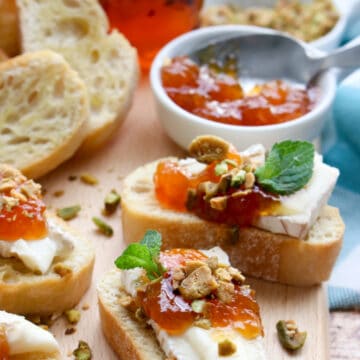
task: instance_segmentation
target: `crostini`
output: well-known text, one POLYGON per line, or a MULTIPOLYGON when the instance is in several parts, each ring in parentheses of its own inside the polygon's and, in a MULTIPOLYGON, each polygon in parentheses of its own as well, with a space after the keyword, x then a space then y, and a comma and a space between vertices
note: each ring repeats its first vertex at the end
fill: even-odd
POLYGON ((41 189, 40 185, 22 175, 17 169, 0 163, 0 309, 19 314, 38 314, 47 315, 55 313, 60 313, 76 305, 90 284, 94 261, 94 251, 91 243, 77 234, 58 218, 47 213, 45 205, 41 198, 41 189))
POLYGON ((0 311, 0 358, 3 360, 61 360, 59 346, 53 335, 49 332, 34 324, 27 320, 23 317, 18 315, 8 313, 4 311, 0 311))
POLYGON ((216 136, 202 136, 195 139, 189 147, 190 157, 185 159, 168 158, 159 160, 139 168, 124 179, 122 195, 122 221, 125 242, 138 241, 146 229, 153 228, 162 233, 164 249, 175 247, 191 247, 203 249, 219 246, 228 253, 232 264, 248 275, 282 283, 302 286, 320 283, 328 278, 341 247, 344 230, 344 225, 337 209, 326 205, 339 174, 338 170, 323 163, 320 155, 315 152, 312 144, 299 141, 286 141, 276 144, 266 157, 264 146, 256 145, 240 153, 230 144, 216 136))
POLYGON ((140 243, 130 244, 115 263, 118 268, 108 272, 98 286, 99 307, 103 332, 110 345, 122 360, 158 360, 162 359, 185 360, 207 359, 214 360, 226 357, 227 359, 260 360, 266 359, 263 341, 263 332, 258 305, 255 299, 254 292, 248 285, 244 285, 244 278, 240 271, 230 265, 227 255, 218 247, 206 251, 191 249, 173 249, 160 252, 161 236, 157 231, 149 230, 140 243))

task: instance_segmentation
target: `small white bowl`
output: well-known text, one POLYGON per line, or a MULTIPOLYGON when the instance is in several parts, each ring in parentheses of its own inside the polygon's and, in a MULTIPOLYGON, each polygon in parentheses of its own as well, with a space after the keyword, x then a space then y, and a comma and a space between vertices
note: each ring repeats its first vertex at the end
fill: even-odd
MULTIPOLYGON (((158 53, 151 67, 150 78, 151 85, 155 99, 159 118, 167 134, 181 147, 187 148, 194 137, 206 134, 217 135, 234 144, 239 149, 243 149, 255 143, 262 143, 265 147, 269 148, 276 142, 288 139, 298 139, 312 141, 319 136, 325 122, 330 116, 332 103, 334 99, 336 88, 336 74, 332 71, 327 71, 320 76, 316 85, 320 88, 320 98, 312 111, 297 119, 279 124, 262 126, 246 126, 230 125, 211 121, 195 115, 181 108, 170 99, 163 88, 161 80, 161 69, 165 60, 179 55, 183 55, 209 41, 228 34, 274 33, 274 31, 258 27, 235 25, 228 25, 205 28, 193 31, 179 37, 170 42, 158 53)), ((309 51, 320 53, 317 49, 309 48, 309 51)))

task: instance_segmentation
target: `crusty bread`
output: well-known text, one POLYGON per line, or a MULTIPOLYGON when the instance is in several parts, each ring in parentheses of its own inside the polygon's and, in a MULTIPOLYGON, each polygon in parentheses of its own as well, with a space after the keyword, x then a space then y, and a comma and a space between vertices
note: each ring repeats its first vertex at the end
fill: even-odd
POLYGON ((108 34, 109 28, 107 18, 97 0, 56 0, 48 1, 16 0, 19 10, 23 52, 45 49, 51 49, 63 55, 70 64, 80 75, 88 89, 91 113, 89 126, 86 132, 86 138, 81 148, 83 152, 93 150, 103 143, 113 134, 116 127, 122 122, 130 106, 138 75, 138 68, 136 51, 122 35, 115 30, 108 34))
POLYGON ((18 260, 14 258, 0 258, 0 309, 19 314, 34 314, 47 315, 56 313, 59 314, 66 310, 73 308, 79 301, 90 285, 94 261, 94 250, 92 244, 88 240, 81 237, 63 221, 55 216, 48 214, 48 218, 52 221, 56 221, 65 231, 74 235, 76 239, 75 248, 66 259, 55 259, 48 273, 41 275, 35 274, 26 269, 24 265, 18 260), (59 271, 59 267, 65 269, 63 273, 59 271))
POLYGON ((125 242, 140 241, 147 229, 156 229, 163 235, 163 248, 184 247, 193 247, 203 249, 219 246, 228 253, 231 263, 247 275, 281 283, 299 286, 309 286, 327 280, 341 247, 344 230, 344 225, 337 208, 325 206, 316 222, 304 240, 272 233, 252 227, 237 229, 226 225, 205 221, 193 214, 177 212, 161 208, 154 194, 153 176, 157 162, 153 162, 137 169, 124 179, 122 194, 122 223, 125 242))
POLYGON ((0 47, 0 62, 4 61, 8 59, 8 57, 4 50, 3 51, 0 47))
POLYGON ((88 106, 86 88, 77 73, 71 69, 62 56, 50 51, 40 51, 40 52, 25 54, 0 63, 0 162, 6 163, 19 168, 27 177, 36 178, 42 176, 72 156, 82 142, 84 129, 88 115, 88 106))
POLYGON ((10 56, 14 56, 20 54, 20 37, 18 25, 18 14, 15 0, 0 0, 0 47, 10 56))
POLYGON ((160 348, 156 339, 154 331, 147 325, 138 321, 134 318, 134 314, 119 304, 119 299, 128 296, 122 289, 120 270, 114 269, 105 274, 98 286, 98 293, 100 317, 103 332, 109 344, 117 354, 121 360, 165 360, 166 356, 160 348))
POLYGON ((61 358, 61 356, 59 352, 53 353, 30 353, 15 355, 10 356, 10 359, 8 360, 60 360, 61 358))

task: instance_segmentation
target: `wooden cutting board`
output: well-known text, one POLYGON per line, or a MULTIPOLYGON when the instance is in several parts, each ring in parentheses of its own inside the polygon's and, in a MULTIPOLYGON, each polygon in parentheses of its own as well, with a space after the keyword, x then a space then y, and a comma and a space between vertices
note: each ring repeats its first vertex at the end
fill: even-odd
MULTIPOLYGON (((51 209, 80 204, 82 209, 78 217, 69 223, 94 241, 96 252, 96 260, 92 285, 78 306, 82 316, 74 334, 70 335, 63 334, 69 326, 64 319, 57 320, 52 329, 61 346, 64 359, 72 359, 71 353, 76 347, 79 340, 84 340, 91 346, 94 360, 115 360, 116 356, 106 342, 101 331, 97 305, 96 284, 104 272, 112 268, 114 260, 120 253, 124 246, 121 235, 120 210, 105 220, 114 228, 114 237, 108 238, 98 233, 91 219, 94 216, 101 216, 104 196, 112 189, 121 190, 122 179, 132 170, 145 163, 167 155, 183 155, 182 150, 172 143, 161 128, 156 116, 154 102, 147 82, 143 81, 136 92, 133 107, 125 122, 109 143, 95 154, 82 159, 74 158, 44 178, 40 181, 46 190, 45 201, 51 209), (71 181, 67 178, 71 175, 78 176, 87 172, 99 179, 99 184, 95 186, 84 184, 78 179, 71 181), (53 194, 60 190, 64 191, 64 195, 58 197, 53 194), (81 309, 85 305, 90 305, 88 310, 81 309)), ((328 345, 328 312, 324 287, 298 288, 284 286, 253 280, 249 281, 256 290, 261 309, 265 332, 265 341, 269 360, 295 359, 316 360, 329 360, 328 345), (294 355, 290 355, 281 348, 276 337, 275 324, 280 319, 294 319, 299 325, 300 329, 308 331, 308 337, 304 348, 294 355)))

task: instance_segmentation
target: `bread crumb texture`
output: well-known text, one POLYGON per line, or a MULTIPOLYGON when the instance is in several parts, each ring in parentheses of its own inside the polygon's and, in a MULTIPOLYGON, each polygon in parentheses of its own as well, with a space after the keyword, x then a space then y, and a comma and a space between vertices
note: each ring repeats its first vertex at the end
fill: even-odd
POLYGON ((89 126, 86 131, 87 139, 83 145, 85 149, 95 148, 103 142, 112 134, 115 127, 120 124, 130 106, 133 92, 137 83, 138 67, 136 50, 132 47, 124 36, 115 30, 109 33, 109 26, 107 18, 97 0, 61 0, 43 1, 18 0, 17 4, 20 11, 20 21, 23 51, 28 52, 46 48, 51 49, 61 54, 78 73, 85 83, 88 90, 91 116, 89 126))

